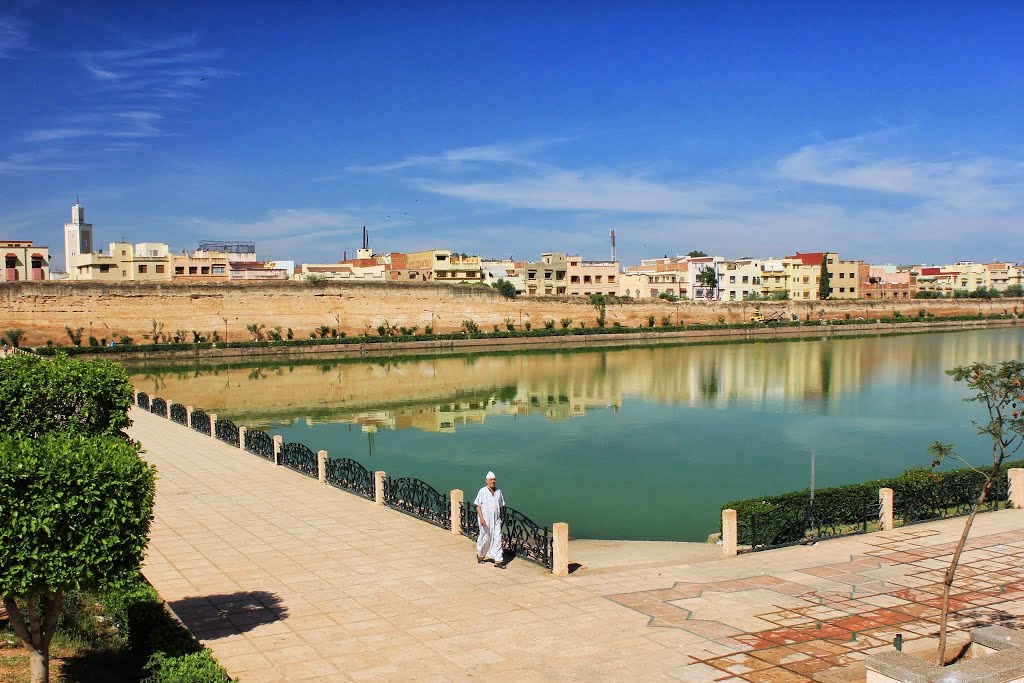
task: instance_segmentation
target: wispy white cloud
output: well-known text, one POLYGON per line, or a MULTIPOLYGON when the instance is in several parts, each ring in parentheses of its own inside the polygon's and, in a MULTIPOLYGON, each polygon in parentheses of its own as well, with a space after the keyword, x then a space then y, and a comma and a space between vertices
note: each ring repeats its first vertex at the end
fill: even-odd
POLYGON ((411 155, 397 161, 378 164, 349 166, 348 170, 354 172, 383 172, 422 168, 439 168, 451 171, 465 168, 475 164, 501 164, 530 167, 541 166, 528 156, 568 140, 568 138, 551 138, 524 141, 520 142, 464 147, 447 150, 431 155, 411 155))
POLYGON ((63 157, 60 149, 50 148, 12 153, 0 159, 0 174, 17 173, 35 171, 66 171, 79 169, 80 165, 63 157))
MULTIPOLYGON (((197 97, 212 80, 231 76, 235 73, 219 67, 215 63, 223 57, 223 49, 200 48, 199 35, 172 36, 156 42, 140 42, 126 48, 85 50, 72 55, 90 82, 89 112, 64 114, 54 118, 39 127, 15 133, 11 141, 17 145, 53 145, 74 140, 104 140, 104 151, 113 152, 135 149, 144 141, 175 134, 174 122, 184 112, 183 101, 197 97)), ((33 165, 10 161, 8 169, 33 170, 33 165)), ((72 157, 75 151, 68 147, 67 154, 72 157)), ((0 18, 0 36, 5 25, 0 18)))
POLYGON ((559 170, 535 176, 503 180, 472 182, 455 182, 420 180, 414 182, 418 187, 432 193, 474 201, 490 202, 521 209, 605 211, 660 214, 704 214, 714 211, 715 203, 735 197, 738 193, 737 188, 714 184, 661 182, 637 176, 631 176, 609 171, 583 171, 559 170))
POLYGON ((27 23, 12 14, 0 15, 0 59, 11 57, 15 53, 29 48, 27 23))
POLYGON ((796 181, 882 193, 902 195, 944 203, 954 207, 1003 210, 1019 205, 1024 174, 1024 165, 1021 161, 989 158, 923 160, 897 156, 881 156, 871 150, 872 135, 807 145, 778 161, 777 168, 783 176, 796 181))

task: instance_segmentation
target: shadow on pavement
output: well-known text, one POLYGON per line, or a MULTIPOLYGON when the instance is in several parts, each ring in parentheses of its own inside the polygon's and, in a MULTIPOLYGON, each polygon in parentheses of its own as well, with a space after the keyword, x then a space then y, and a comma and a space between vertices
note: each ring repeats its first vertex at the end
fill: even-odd
POLYGON ((288 609, 276 594, 262 591, 188 597, 167 603, 169 607, 193 633, 200 640, 210 640, 249 631, 258 626, 283 620, 288 617, 288 609))

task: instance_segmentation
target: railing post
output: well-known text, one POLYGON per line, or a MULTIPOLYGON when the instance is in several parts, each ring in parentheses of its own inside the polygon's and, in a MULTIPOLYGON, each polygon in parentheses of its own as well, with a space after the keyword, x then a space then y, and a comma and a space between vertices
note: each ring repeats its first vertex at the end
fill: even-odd
POLYGON ((557 522, 552 525, 553 544, 552 545, 552 574, 556 576, 568 576, 569 572, 569 525, 564 522, 557 522))
POLYGON ((881 488, 879 491, 879 531, 889 531, 894 529, 894 490, 891 488, 881 488))
POLYGON ((239 427, 239 441, 238 448, 245 450, 245 439, 247 431, 247 428, 243 426, 244 427, 239 427))
POLYGON ((738 539, 737 512, 733 509, 722 509, 722 532, 723 554, 728 557, 736 556, 738 551, 738 539))
POLYGON ((1008 499, 1014 509, 1024 509, 1024 468, 1010 468, 1008 471, 1008 484, 1009 486, 1008 499))
POLYGON ((217 439, 216 427, 217 425, 217 415, 213 413, 209 414, 210 424, 210 435, 212 439, 217 439))
POLYGON ((382 507, 385 503, 384 491, 385 487, 386 473, 385 471, 374 471, 375 504, 382 507))
POLYGON ((451 534, 457 536, 461 534, 461 524, 462 504, 464 500, 464 492, 459 489, 450 490, 450 498, 451 534))
POLYGON ((281 451, 283 447, 283 437, 279 435, 275 435, 273 438, 274 458, 275 465, 281 465, 281 451))
POLYGON ((192 414, 194 410, 193 406, 186 406, 186 422, 185 426, 190 429, 194 428, 193 427, 192 422, 192 414))
POLYGON ((328 454, 326 450, 320 450, 317 455, 318 469, 318 478, 321 483, 326 483, 326 468, 328 454))

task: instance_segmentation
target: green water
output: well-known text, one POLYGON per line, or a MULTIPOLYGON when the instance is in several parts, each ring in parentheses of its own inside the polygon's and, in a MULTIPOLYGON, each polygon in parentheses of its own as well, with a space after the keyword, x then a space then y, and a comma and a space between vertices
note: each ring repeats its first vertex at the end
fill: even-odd
POLYGON ((953 441, 977 464, 986 461, 986 445, 969 424, 979 410, 943 372, 956 364, 1024 358, 1024 329, 1002 329, 889 337, 697 346, 666 346, 605 350, 432 357, 393 361, 377 359, 327 360, 131 369, 136 387, 267 431, 396 476, 417 476, 443 491, 459 487, 472 496, 489 468, 496 472, 508 503, 543 524, 567 520, 574 537, 634 539, 702 540, 716 528, 721 503, 733 499, 809 487, 813 450, 816 486, 862 481, 929 464, 926 446, 934 440, 953 441))

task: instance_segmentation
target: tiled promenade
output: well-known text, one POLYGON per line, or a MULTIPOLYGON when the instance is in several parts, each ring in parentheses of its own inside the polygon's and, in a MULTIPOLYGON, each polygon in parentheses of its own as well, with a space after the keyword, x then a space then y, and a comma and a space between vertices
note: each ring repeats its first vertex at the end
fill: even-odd
MULTIPOLYGON (((160 472, 153 537, 144 573, 182 619, 244 683, 302 680, 546 680, 810 681, 816 672, 863 659, 866 652, 887 647, 898 631, 910 642, 936 633, 938 583, 962 519, 724 560, 711 547, 667 544, 573 542, 571 560, 585 565, 568 578, 557 578, 531 564, 515 560, 505 572, 475 562, 471 541, 294 473, 163 419, 134 409, 132 435, 141 440, 160 472)), ((953 625, 960 630, 981 623, 1024 623, 1024 510, 980 515, 956 585, 953 625)))

